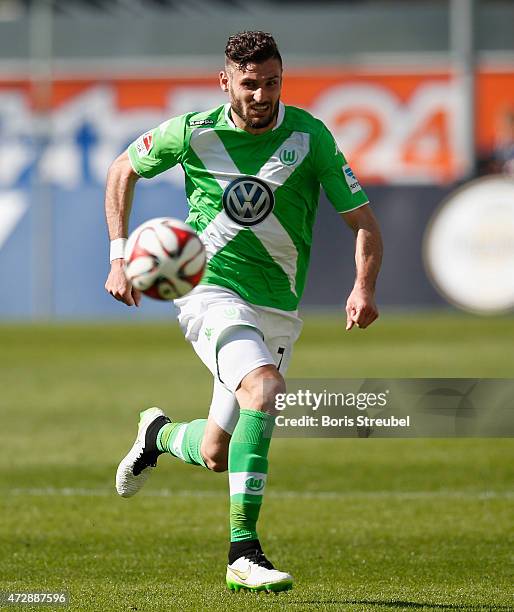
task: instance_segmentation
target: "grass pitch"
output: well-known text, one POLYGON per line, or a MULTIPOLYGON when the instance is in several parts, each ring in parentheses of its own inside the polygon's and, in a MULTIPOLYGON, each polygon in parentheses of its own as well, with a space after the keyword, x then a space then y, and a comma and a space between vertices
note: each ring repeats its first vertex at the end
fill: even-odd
MULTIPOLYGON (((0 591, 69 591, 72 611, 237 610, 512 610, 513 441, 508 439, 387 440, 274 439, 270 455, 270 478, 261 515, 260 535, 268 557, 295 577, 294 591, 275 595, 227 592, 224 582, 228 527, 227 478, 164 456, 144 491, 130 501, 116 497, 113 485, 115 467, 134 439, 139 409, 159 404, 175 418, 186 420, 205 416, 210 397, 210 375, 181 336, 176 324, 128 325, 0 326, 0 377, 2 426, 0 430, 0 591)), ((485 319, 453 314, 422 315, 385 316, 369 329, 344 334, 344 318, 308 317, 289 372, 289 377, 514 377, 514 318, 485 319)))

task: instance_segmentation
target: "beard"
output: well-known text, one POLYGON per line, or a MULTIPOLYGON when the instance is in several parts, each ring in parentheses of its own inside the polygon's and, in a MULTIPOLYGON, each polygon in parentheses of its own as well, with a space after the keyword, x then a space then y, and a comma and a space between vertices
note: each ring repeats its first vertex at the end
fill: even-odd
MULTIPOLYGON (((243 121, 246 127, 253 129, 259 129, 266 128, 274 122, 278 114, 279 108, 279 101, 278 99, 273 108, 270 102, 270 110, 267 115, 260 117, 252 117, 245 109, 242 102, 234 97, 231 91, 231 110, 239 116, 243 121)), ((252 105, 248 105, 247 110, 261 106, 254 104, 252 105)))

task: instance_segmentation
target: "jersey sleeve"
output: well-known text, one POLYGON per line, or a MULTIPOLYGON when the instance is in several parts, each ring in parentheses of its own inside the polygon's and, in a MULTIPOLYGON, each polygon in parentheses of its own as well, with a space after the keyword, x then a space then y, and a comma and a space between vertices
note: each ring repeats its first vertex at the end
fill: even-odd
POLYGON ((339 148, 333 136, 326 126, 322 125, 314 155, 315 167, 318 178, 328 198, 336 210, 341 213, 348 212, 368 202, 367 196, 339 148))
POLYGON ((128 148, 128 154, 134 171, 143 178, 151 178, 171 168, 181 162, 184 147, 186 114, 166 121, 155 128, 139 136, 128 148))

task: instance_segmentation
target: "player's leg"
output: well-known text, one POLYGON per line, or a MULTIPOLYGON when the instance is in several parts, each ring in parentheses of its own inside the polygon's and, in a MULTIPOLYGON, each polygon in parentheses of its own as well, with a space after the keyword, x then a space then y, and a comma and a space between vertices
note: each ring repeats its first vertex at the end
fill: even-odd
POLYGON ((274 423, 276 394, 285 392, 285 381, 274 364, 274 360, 259 331, 250 327, 240 327, 227 334, 218 354, 218 366, 220 379, 230 388, 234 388, 237 399, 241 408, 239 418, 231 439, 228 458, 230 493, 230 517, 231 539, 227 572, 227 583, 230 589, 271 590, 277 591, 292 588, 292 578, 289 574, 276 570, 263 554, 257 532, 257 524, 268 472, 268 454, 274 423))
POLYGON ((228 455, 230 439, 239 418, 239 407, 234 393, 229 390, 216 378, 214 378, 214 384, 213 393, 208 420, 201 448, 202 454, 209 468, 214 471, 222 472, 228 470, 228 455))
POLYGON ((206 426, 207 419, 197 419, 187 423, 180 423, 172 422, 160 408, 154 407, 141 412, 136 439, 131 449, 119 464, 116 475, 116 487, 118 494, 124 497, 130 497, 134 495, 142 488, 152 471, 156 467, 158 457, 163 453, 168 452, 190 464, 207 467, 200 450, 201 444, 206 426))
MULTIPOLYGON (((236 304, 231 296, 229 302, 222 301, 212 304, 207 312, 202 315, 197 338, 191 341, 195 351, 214 376, 213 396, 208 419, 198 419, 189 423, 178 423, 170 422, 162 426, 157 437, 157 451, 167 452, 191 464, 207 467, 215 471, 225 471, 228 461, 228 445, 239 415, 237 401, 234 394, 235 386, 227 385, 220 375, 218 359, 219 352, 229 339, 236 338, 247 330, 256 335, 260 334, 256 329, 257 320, 253 309, 242 302, 236 304)), ((229 362, 227 377, 238 382, 250 371, 261 365, 269 362, 269 354, 263 355, 260 347, 251 341, 244 345, 242 352, 229 362)), ((262 345, 262 339, 260 335, 259 340, 262 345)))
POLYGON ((155 407, 143 411, 140 415, 137 438, 129 452, 120 463, 116 475, 116 489, 122 497, 132 497, 142 488, 161 454, 168 453, 190 464, 206 467, 217 472, 226 471, 228 464, 228 450, 231 434, 237 420, 238 407, 234 394, 230 392, 219 382, 215 383, 209 419, 196 419, 190 422, 172 422, 161 409, 155 407))
POLYGON ((258 321, 254 312, 248 305, 241 303, 235 307, 232 300, 228 306, 224 303, 211 305, 209 309, 201 318, 201 325, 196 340, 190 338, 196 352, 215 376, 214 390, 209 419, 199 419, 186 423, 173 422, 158 408, 151 408, 141 413, 136 441, 119 465, 116 476, 116 489, 122 497, 130 497, 139 491, 156 465, 159 455, 166 452, 191 464, 210 468, 214 471, 225 471, 228 461, 228 445, 239 416, 237 402, 233 392, 245 375, 261 365, 273 363, 273 359, 264 345, 257 327, 258 321), (228 368, 223 377, 232 381, 229 388, 219 380, 218 353, 229 340, 238 341, 237 350, 227 352, 224 362, 228 368), (245 338, 248 331, 251 338, 245 338))
MULTIPOLYGON (((191 464, 203 466, 216 471, 225 471, 228 461, 228 446, 231 434, 237 422, 238 414, 238 406, 234 393, 220 380, 217 356, 220 349, 227 337, 241 328, 246 329, 249 322, 254 326, 255 318, 253 310, 242 302, 237 308, 232 300, 228 303, 221 301, 210 306, 209 310, 200 317, 201 323, 196 339, 191 339, 192 346, 197 354, 214 376, 213 396, 209 413, 209 419, 197 419, 189 423, 177 423, 171 422, 164 425, 157 435, 157 449, 161 452, 167 452, 191 464)), ((254 356, 250 350, 243 360, 231 365, 235 377, 242 377, 246 372, 262 363, 261 354, 254 356)))
MULTIPOLYGON (((227 470, 228 462, 228 451, 231 435, 217 424, 211 413, 207 419, 199 419, 186 423, 169 423, 163 426, 157 437, 157 448, 162 452, 167 452, 190 464, 203 466, 215 472, 222 472, 227 470)), ((229 403, 233 404, 235 399, 229 403)))
MULTIPOLYGON (((233 392, 229 391, 218 379, 216 356, 219 335, 232 325, 247 322, 249 309, 242 305, 241 310, 246 318, 242 319, 233 317, 234 308, 220 303, 197 315, 199 330, 195 339, 185 332, 195 351, 214 376, 215 381, 211 411, 213 419, 196 419, 190 423, 174 422, 158 408, 151 408, 141 413, 136 440, 127 454, 120 463, 116 475, 116 489, 121 496, 130 497, 136 494, 142 487, 155 467, 159 456, 164 453, 168 453, 188 463, 221 471, 222 466, 217 464, 216 455, 225 456, 224 465, 228 462, 228 444, 238 416, 238 406, 233 392)), ((189 305, 194 310, 196 297, 189 305)))
POLYGON ((215 379, 208 419, 198 419, 188 423, 167 423, 159 431, 157 438, 157 447, 159 451, 169 453, 183 460, 187 463, 204 466, 213 471, 222 472, 227 470, 228 462, 228 452, 231 435, 237 422, 239 409, 235 395, 224 386, 219 380, 215 379))

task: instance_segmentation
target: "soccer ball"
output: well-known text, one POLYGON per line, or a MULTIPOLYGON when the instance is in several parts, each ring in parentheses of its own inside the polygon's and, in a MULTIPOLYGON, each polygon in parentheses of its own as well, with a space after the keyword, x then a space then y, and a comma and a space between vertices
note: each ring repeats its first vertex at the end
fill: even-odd
POLYGON ((200 281, 204 273, 206 262, 205 248, 197 235, 191 227, 176 219, 164 217, 152 219, 142 224, 131 233, 125 247, 125 275, 135 288, 150 297, 159 300, 172 300, 183 296, 193 289, 200 281))

